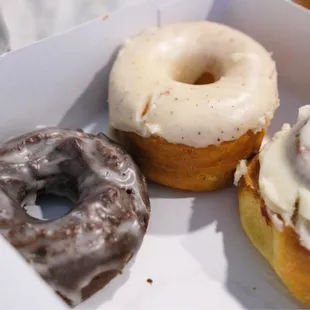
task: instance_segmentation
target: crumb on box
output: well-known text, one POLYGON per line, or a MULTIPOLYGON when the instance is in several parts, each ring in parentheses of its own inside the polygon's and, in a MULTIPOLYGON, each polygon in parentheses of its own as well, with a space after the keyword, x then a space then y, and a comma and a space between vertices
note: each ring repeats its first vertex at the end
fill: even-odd
POLYGON ((153 280, 150 278, 149 277, 146 281, 147 283, 152 284, 153 284, 153 280))
POLYGON ((103 22, 104 21, 108 19, 109 15, 106 15, 102 17, 103 22))

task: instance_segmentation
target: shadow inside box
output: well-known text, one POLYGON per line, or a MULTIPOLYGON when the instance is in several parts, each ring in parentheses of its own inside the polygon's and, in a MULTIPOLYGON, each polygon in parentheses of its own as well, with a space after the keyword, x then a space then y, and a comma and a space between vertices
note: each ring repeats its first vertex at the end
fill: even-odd
POLYGON ((149 181, 149 194, 151 201, 151 222, 148 230, 148 234, 169 235, 178 235, 193 232, 207 225, 203 219, 199 220, 192 225, 189 221, 193 214, 192 204, 196 201, 202 206, 207 208, 210 205, 219 204, 219 197, 225 193, 225 190, 221 190, 210 193, 195 193, 193 192, 174 189, 159 185, 149 181))
MULTIPOLYGON (((215 227, 216 233, 221 235, 222 245, 227 267, 224 272, 219 270, 218 273, 222 274, 226 287, 230 294, 234 296, 245 309, 301 309, 302 307, 287 290, 269 264, 254 247, 243 231, 240 221, 238 209, 238 201, 235 189, 230 188, 218 196, 219 203, 211 203, 207 205, 199 199, 194 199, 192 206, 193 211, 190 221, 190 230, 194 229, 215 223, 215 227)), ((219 268, 215 266, 209 266, 208 261, 216 262, 218 253, 212 258, 212 249, 194 246, 190 239, 185 239, 183 243, 185 247, 195 258, 201 264, 202 268, 209 276, 215 273, 213 268, 219 268)), ((201 236, 201 243, 209 244, 207 238, 213 237, 207 234, 201 236)))
POLYGON ((68 128, 84 128, 86 131, 90 131, 96 133, 104 131, 108 124, 107 119, 107 101, 108 87, 109 75, 118 51, 118 47, 111 57, 107 65, 101 68, 95 75, 90 83, 59 122, 58 126, 68 128), (102 122, 96 119, 98 115, 103 116, 102 122), (91 124, 89 122, 95 118, 96 122, 91 124))
POLYGON ((253 246, 242 229, 239 216, 236 187, 232 187, 208 193, 193 193, 170 189, 151 183, 149 189, 152 204, 152 215, 148 234, 161 235, 182 235, 182 243, 185 249, 196 259, 207 276, 223 283, 230 294, 236 298, 244 309, 304 309, 286 289, 269 264, 253 246))

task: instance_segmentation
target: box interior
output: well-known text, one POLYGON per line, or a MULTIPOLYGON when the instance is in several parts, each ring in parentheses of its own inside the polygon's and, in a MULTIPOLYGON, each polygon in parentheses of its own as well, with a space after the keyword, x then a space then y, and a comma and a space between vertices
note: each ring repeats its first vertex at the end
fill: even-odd
MULTIPOLYGON (((108 133, 106 95, 108 76, 116 51, 126 38, 138 33, 145 28, 174 22, 204 20, 213 7, 208 19, 230 25, 254 37, 270 51, 277 63, 279 78, 280 106, 270 127, 269 136, 278 130, 284 122, 295 123, 299 106, 309 103, 308 82, 310 78, 310 63, 307 58, 310 51, 310 41, 306 40, 310 22, 309 12, 291 2, 282 0, 219 0, 215 1, 197 0, 190 2, 186 0, 152 0, 115 12, 106 19, 99 18, 74 29, 5 55, 0 60, 0 94, 5 110, 0 116, 0 141, 42 125, 57 125, 67 127, 81 127, 94 132, 103 131, 108 133), (125 23, 126 27, 119 26, 125 23)), ((232 309, 266 308, 273 309, 298 309, 303 308, 286 290, 270 267, 252 246, 240 228, 235 187, 231 187, 220 192, 195 194, 177 191, 150 184, 152 214, 149 230, 139 253, 126 269, 123 275, 116 278, 105 288, 80 305, 76 309, 176 309, 214 309, 222 307, 232 309), (153 278, 153 286, 145 282, 147 278, 153 278)), ((3 309, 69 309, 56 295, 0 236, 2 254, 0 260, 1 277, 0 284, 2 288, 1 302, 3 309)))

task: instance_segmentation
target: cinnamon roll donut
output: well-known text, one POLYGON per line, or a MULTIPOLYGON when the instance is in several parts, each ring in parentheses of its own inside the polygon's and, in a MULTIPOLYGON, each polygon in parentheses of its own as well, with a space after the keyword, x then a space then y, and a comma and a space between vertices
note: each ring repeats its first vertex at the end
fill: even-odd
POLYGON ((167 186, 194 191, 213 190, 224 186, 228 183, 232 183, 234 170, 239 160, 247 158, 258 151, 267 128, 279 103, 277 89, 277 74, 275 64, 267 50, 253 39, 243 33, 224 25, 205 21, 171 25, 160 28, 150 29, 135 37, 128 40, 121 49, 111 71, 109 89, 109 102, 110 124, 128 144, 128 148, 143 172, 149 179, 167 186))
POLYGON ((270 263, 275 271, 295 297, 309 307, 310 303, 310 266, 309 262, 310 258, 310 106, 304 106, 299 111, 299 117, 297 123, 292 127, 286 123, 282 128, 262 149, 252 160, 240 162, 235 175, 235 183, 238 187, 238 192, 241 223, 246 233, 253 244, 270 263))
POLYGON ((97 291, 115 277, 138 250, 143 240, 149 222, 150 206, 145 179, 131 158, 124 150, 101 133, 96 135, 74 130, 55 128, 46 128, 28 133, 10 140, 0 146, 0 228, 3 235, 50 285, 70 304, 77 304, 97 291), (21 208, 26 204, 35 203, 35 196, 41 192, 67 196, 74 200, 75 205, 71 211, 63 217, 53 221, 44 221, 31 217, 21 208))

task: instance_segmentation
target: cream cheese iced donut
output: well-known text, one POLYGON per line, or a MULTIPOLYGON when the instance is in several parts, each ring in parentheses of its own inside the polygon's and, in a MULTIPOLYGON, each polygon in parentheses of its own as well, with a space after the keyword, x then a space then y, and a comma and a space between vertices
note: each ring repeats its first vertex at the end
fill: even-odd
POLYGON ((309 260, 310 256, 310 106, 304 106, 299 111, 299 117, 297 123, 292 127, 285 123, 281 130, 266 144, 255 158, 248 163, 242 162, 237 169, 236 175, 239 192, 239 201, 241 221, 244 228, 251 241, 271 264, 279 276, 295 296, 306 305, 310 307, 310 286, 309 282, 310 272, 309 260))
POLYGON ((109 87, 109 109, 111 126, 130 141, 129 149, 147 177, 164 185, 193 190, 210 190, 222 186, 232 179, 233 172, 239 160, 247 157, 258 150, 266 129, 279 103, 277 88, 277 75, 275 63, 268 52, 256 41, 243 33, 224 25, 205 21, 196 23, 175 24, 160 28, 150 29, 135 37, 128 40, 120 50, 111 72, 109 87))

